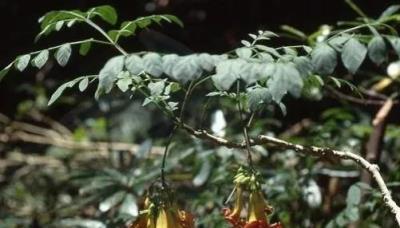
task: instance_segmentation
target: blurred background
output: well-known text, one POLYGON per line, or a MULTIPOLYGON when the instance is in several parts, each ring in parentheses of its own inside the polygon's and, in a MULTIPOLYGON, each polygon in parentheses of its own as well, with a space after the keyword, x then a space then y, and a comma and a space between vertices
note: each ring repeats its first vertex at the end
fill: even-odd
MULTIPOLYGON (((85 58, 75 53, 66 67, 60 67, 51 60, 39 71, 31 68, 22 73, 12 72, 3 79, 0 85, 0 227, 120 227, 136 217, 144 193, 150 182, 158 178, 159 157, 173 124, 154 107, 142 107, 140 102, 118 93, 105 96, 98 101, 93 100, 94 86, 84 93, 67 91, 64 97, 50 107, 47 106, 48 98, 60 84, 81 75, 96 74, 110 57, 119 53, 109 48, 99 47, 93 49, 85 58), (109 141, 119 142, 117 149, 109 150, 109 141)), ((2 31, 0 46, 0 66, 5 66, 18 55, 67 42, 98 36, 95 32, 82 25, 49 36, 34 43, 34 38, 40 30, 38 19, 48 11, 64 9, 85 9, 108 3, 117 9, 120 22, 145 15, 166 13, 176 15, 185 23, 184 29, 174 25, 155 26, 150 30, 142 31, 136 37, 122 40, 121 45, 130 52, 145 51, 185 54, 194 52, 223 53, 241 46, 240 41, 258 30, 269 30, 281 33, 281 25, 290 25, 310 34, 318 30, 322 24, 336 25, 337 21, 353 20, 356 15, 343 0, 322 1, 312 0, 295 1, 281 0, 190 0, 44 1, 0 0, 0 27, 2 31)), ((289 227, 352 227, 394 227, 390 213, 383 206, 378 193, 368 187, 372 183, 362 178, 362 173, 351 163, 333 163, 296 155, 293 151, 278 152, 257 147, 256 161, 266 180, 266 193, 275 209, 272 220, 280 220, 289 227), (348 206, 348 190, 351 186, 363 190, 363 204, 356 202, 352 208, 348 206), (361 179, 366 185, 356 185, 361 179)), ((310 99, 288 100, 288 116, 272 109, 255 122, 251 134, 268 133, 298 142, 337 147, 363 152, 373 130, 370 124, 380 106, 356 105, 338 100, 331 94, 321 91, 310 99)), ((174 183, 179 198, 182 205, 196 214, 198 227, 228 227, 219 214, 233 186, 229 181, 238 165, 246 161, 242 152, 205 144, 185 136, 183 132, 177 135, 168 167, 170 181, 174 183)), ((393 113, 388 122, 378 158, 393 188, 399 190, 399 139, 398 120, 393 113)), ((215 121, 222 119, 232 126, 239 125, 238 115, 229 111, 233 105, 228 102, 210 102, 203 118, 199 116, 204 103, 203 95, 195 93, 186 114, 189 124, 204 119, 203 127, 210 128, 215 121)), ((376 17, 390 5, 399 3, 393 0, 365 0, 356 2, 368 15, 376 17)), ((271 44, 277 46, 300 43, 284 36, 271 44)), ((226 134, 240 138, 240 129, 228 130, 226 134)), ((383 74, 386 69, 377 69, 383 74)), ((395 196, 399 200, 398 190, 395 196)))

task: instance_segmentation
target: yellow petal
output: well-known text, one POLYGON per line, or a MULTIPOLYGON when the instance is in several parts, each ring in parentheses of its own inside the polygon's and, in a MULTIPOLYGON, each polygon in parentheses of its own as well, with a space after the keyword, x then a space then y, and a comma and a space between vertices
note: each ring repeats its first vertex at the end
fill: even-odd
POLYGON ((159 214, 157 218, 156 225, 157 228, 181 228, 181 227, 177 220, 177 216, 173 216, 173 212, 172 214, 169 210, 162 208, 161 210, 160 208, 159 214))
POLYGON ((267 221, 267 218, 265 210, 268 206, 266 205, 265 200, 261 192, 257 191, 256 192, 252 192, 250 195, 249 206, 248 222, 259 221, 267 221))

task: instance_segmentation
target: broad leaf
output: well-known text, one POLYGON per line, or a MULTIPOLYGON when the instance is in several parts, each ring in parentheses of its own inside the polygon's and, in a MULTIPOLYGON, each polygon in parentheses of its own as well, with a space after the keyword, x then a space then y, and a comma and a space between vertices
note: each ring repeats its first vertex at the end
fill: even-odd
POLYGON ((163 71, 162 64, 162 60, 160 55, 156 53, 147 53, 147 54, 143 56, 143 63, 144 71, 153 76, 158 77, 162 75, 163 71))
POLYGON ((57 61, 59 65, 63 67, 67 65, 68 62, 72 52, 71 45, 68 43, 63 45, 59 48, 58 49, 55 54, 56 61, 57 61))
POLYGON ((317 45, 311 53, 311 61, 313 66, 316 73, 322 75, 328 75, 332 74, 335 69, 337 65, 337 56, 336 52, 332 47, 325 43, 322 43, 317 45))
POLYGON ((356 39, 352 38, 344 45, 341 56, 343 64, 350 73, 355 74, 363 62, 367 54, 367 48, 356 39))
POLYGON ((213 80, 215 86, 220 90, 228 90, 237 79, 240 78, 240 74, 239 74, 242 68, 246 63, 247 62, 241 59, 229 59, 231 60, 226 60, 219 63, 216 67, 216 74, 212 76, 212 80, 213 80))
POLYGON ((293 60, 294 65, 295 63, 296 68, 302 77, 304 78, 312 74, 313 70, 313 66, 310 59, 308 57, 302 56, 300 57, 295 57, 293 60))
POLYGON ((398 11, 400 10, 400 5, 394 5, 390 6, 382 13, 378 19, 379 20, 385 19, 385 18, 390 16, 394 14, 398 11))
POLYGON ((93 8, 90 10, 89 11, 99 16, 105 21, 112 25, 115 25, 117 21, 118 17, 116 10, 111 6, 107 5, 103 5, 105 6, 100 6, 93 8))
POLYGON ((148 89, 149 89, 152 96, 158 96, 162 94, 164 90, 165 86, 165 81, 163 80, 160 81, 152 83, 154 82, 152 82, 148 84, 148 89))
POLYGON ((113 87, 115 81, 116 81, 119 74, 123 69, 124 63, 124 56, 116 56, 118 57, 114 57, 107 61, 107 62, 104 66, 99 73, 99 86, 98 90, 104 90, 104 92, 109 93, 113 87))
POLYGON ((186 56, 182 57, 179 57, 178 60, 175 65, 174 65, 170 76, 174 79, 178 81, 183 84, 198 79, 202 74, 202 69, 200 65, 197 60, 198 56, 195 54, 186 56))
POLYGON ((298 71, 293 63, 277 63, 275 67, 275 72, 271 78, 267 82, 268 87, 275 102, 280 103, 280 102, 284 95, 288 92, 295 97, 300 97, 303 86, 303 81, 298 71))
POLYGON ((255 88, 249 89, 247 93, 248 97, 248 104, 251 111, 256 111, 260 110, 272 101, 272 96, 270 92, 267 88, 261 87, 257 87, 255 88))
POLYGON ((387 58, 387 50, 384 38, 381 36, 374 36, 373 40, 372 38, 368 45, 368 53, 369 57, 375 64, 379 65, 383 63, 387 58))
POLYGON ((139 210, 135 197, 131 194, 127 194, 124 199, 120 207, 119 212, 122 214, 127 214, 133 217, 134 217, 138 216, 139 212, 139 210))
POLYGON ((129 73, 133 75, 137 75, 144 71, 144 64, 142 58, 137 55, 131 54, 133 55, 129 55, 125 60, 125 67, 129 72, 129 73))
POLYGON ((102 212, 106 212, 108 211, 115 206, 121 202, 124 198, 126 194, 126 192, 124 191, 119 191, 106 198, 104 201, 100 202, 99 206, 99 210, 102 212))
POLYGON ((399 57, 400 57, 400 38, 396 37, 391 37, 389 40, 393 48, 399 57))

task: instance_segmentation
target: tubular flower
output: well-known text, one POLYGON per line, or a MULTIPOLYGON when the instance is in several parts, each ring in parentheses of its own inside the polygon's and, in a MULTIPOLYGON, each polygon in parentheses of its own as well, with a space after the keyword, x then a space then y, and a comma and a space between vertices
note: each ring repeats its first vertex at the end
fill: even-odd
POLYGON ((139 216, 139 218, 132 224, 127 227, 132 228, 194 228, 194 220, 192 215, 186 211, 180 210, 175 206, 171 206, 169 207, 160 205, 157 209, 154 204, 150 204, 153 209, 147 209, 146 213, 139 216))
POLYGON ((243 208, 243 191, 241 187, 240 186, 236 186, 235 199, 234 209, 232 210, 228 208, 224 208, 223 211, 224 216, 227 221, 232 224, 234 228, 238 227, 239 228, 244 226, 244 222, 240 217, 241 212, 243 208))
POLYGON ((268 221, 267 215, 271 213, 273 209, 267 204, 261 191, 258 174, 252 170, 250 171, 240 168, 237 175, 235 177, 235 197, 236 197, 233 210, 226 208, 223 209, 223 213, 225 218, 232 226, 232 228, 283 228, 280 222, 271 224, 268 221), (248 210, 247 214, 247 219, 241 217, 242 210, 246 205, 246 202, 248 210), (244 190, 248 191, 249 195, 248 200, 244 197, 244 190))

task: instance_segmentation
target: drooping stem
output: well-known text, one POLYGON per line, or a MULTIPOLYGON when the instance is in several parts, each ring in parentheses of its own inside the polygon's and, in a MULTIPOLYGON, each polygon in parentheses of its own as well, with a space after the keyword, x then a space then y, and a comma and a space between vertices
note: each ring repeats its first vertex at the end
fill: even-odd
POLYGON ((249 166, 251 170, 254 170, 251 151, 250 138, 249 138, 247 129, 249 125, 250 125, 254 115, 252 114, 250 119, 248 123, 246 125, 243 116, 243 110, 240 99, 240 81, 237 81, 237 89, 236 100, 238 108, 240 120, 243 125, 243 133, 245 140, 247 155, 247 161, 249 166))
POLYGON ((165 188, 167 187, 165 176, 165 172, 166 160, 168 155, 168 151, 173 138, 173 136, 177 128, 178 128, 176 124, 173 129, 171 131, 169 135, 167 143, 165 147, 165 149, 163 155, 161 167, 161 179, 162 187, 165 188))

